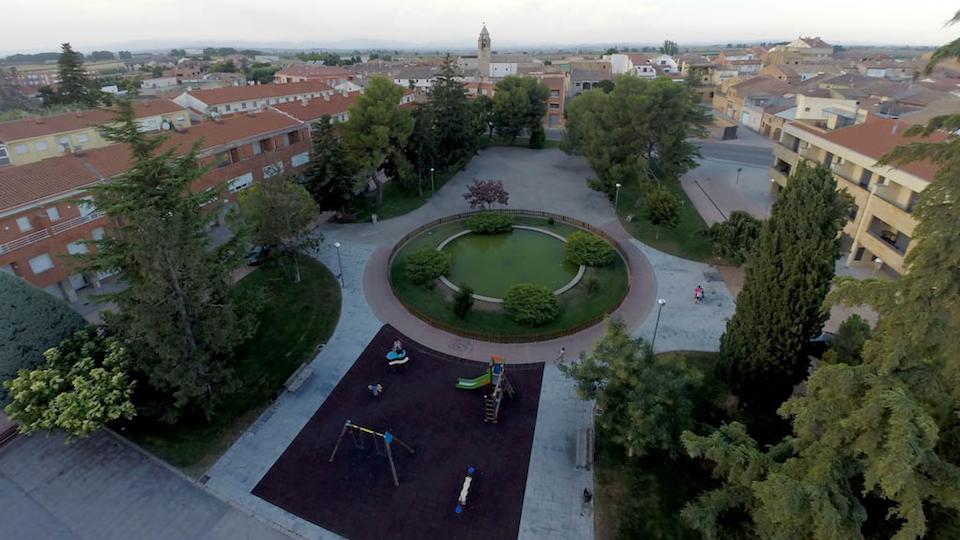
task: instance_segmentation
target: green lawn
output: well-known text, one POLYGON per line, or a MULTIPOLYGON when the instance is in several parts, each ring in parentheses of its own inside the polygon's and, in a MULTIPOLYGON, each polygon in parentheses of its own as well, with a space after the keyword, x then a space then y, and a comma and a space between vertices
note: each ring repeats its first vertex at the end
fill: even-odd
MULTIPOLYGON (((588 268, 582 280, 572 289, 559 297, 560 315, 554 320, 543 326, 532 328, 519 326, 501 313, 488 312, 472 309, 464 319, 457 319, 453 316, 452 305, 440 294, 439 285, 432 289, 410 283, 406 280, 402 259, 404 254, 425 247, 434 247, 451 235, 466 228, 464 221, 443 225, 426 232, 408 243, 398 255, 391 269, 391 275, 397 293, 409 304, 435 319, 451 324, 469 331, 494 333, 511 336, 526 335, 560 330, 575 326, 602 314, 621 299, 627 291, 628 276, 625 262, 618 256, 612 265, 601 268, 588 268), (598 278, 600 285, 592 297, 587 295, 584 284, 593 274, 598 278)), ((536 226, 567 237, 579 229, 563 223, 550 224, 544 219, 515 216, 515 224, 536 226)))
MULTIPOLYGON (((407 192, 401 187, 400 183, 395 181, 387 182, 384 186, 383 203, 376 207, 374 193, 369 193, 362 206, 356 213, 354 221, 359 222, 370 222, 373 214, 377 214, 379 221, 403 215, 417 209, 428 201, 432 197, 430 177, 424 177, 423 182, 423 197, 419 197, 416 192, 407 192)), ((437 192, 458 172, 466 164, 436 171, 432 189, 437 192)))
MULTIPOLYGON (((628 457, 621 447, 609 441, 608 435, 602 431, 597 434, 597 454, 594 477, 595 491, 595 530, 597 540, 667 539, 672 540, 701 540, 699 533, 687 527, 679 515, 683 507, 700 493, 717 485, 710 473, 700 462, 683 457, 673 460, 661 455, 650 455, 641 459, 628 457)), ((717 406, 725 387, 713 375, 713 368, 718 354, 680 351, 657 355, 670 358, 682 357, 705 373, 705 382, 700 391, 696 416, 699 421, 717 425, 722 412, 717 406)))
POLYGON ((700 233, 706 229, 706 224, 677 181, 664 181, 666 186, 682 203, 678 225, 673 229, 658 228, 651 224, 644 216, 642 208, 637 208, 635 204, 639 197, 639 186, 627 184, 622 187, 620 192, 618 213, 621 223, 630 234, 644 243, 664 252, 683 258, 704 262, 714 262, 715 258, 711 241, 700 233), (632 222, 627 222, 626 217, 631 214, 635 214, 632 222))
POLYGON ((317 344, 327 342, 336 327, 340 315, 341 293, 338 281, 327 268, 314 259, 304 257, 301 262, 302 283, 297 284, 276 264, 268 263, 239 282, 236 286, 245 289, 265 288, 264 308, 259 315, 260 324, 255 335, 235 351, 233 366, 241 384, 238 390, 224 397, 216 415, 208 422, 201 416, 186 417, 172 425, 156 422, 134 422, 120 432, 194 478, 203 474, 256 419, 273 398, 279 395, 286 379, 303 363, 311 360, 317 353, 317 344))

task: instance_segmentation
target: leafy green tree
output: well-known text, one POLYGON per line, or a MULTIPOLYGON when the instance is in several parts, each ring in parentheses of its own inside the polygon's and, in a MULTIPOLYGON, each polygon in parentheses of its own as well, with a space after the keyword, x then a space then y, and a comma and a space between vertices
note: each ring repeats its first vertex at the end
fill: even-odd
POLYGON ((406 155, 416 172, 417 176, 417 193, 419 197, 423 197, 423 179, 435 173, 433 170, 440 160, 436 116, 433 108, 426 106, 420 106, 413 111, 414 123, 414 128, 407 142, 406 155))
POLYGON ((349 108, 349 121, 340 125, 343 145, 351 155, 355 163, 362 169, 367 171, 376 187, 376 205, 382 204, 383 196, 383 182, 378 175, 388 159, 397 160, 404 158, 402 152, 414 128, 414 120, 409 110, 397 109, 404 92, 404 88, 394 85, 387 77, 377 76, 372 78, 364 94, 358 96, 356 105, 349 108))
POLYGON ((480 95, 475 98, 472 103, 472 114, 473 124, 480 133, 486 132, 489 139, 493 137, 494 125, 494 111, 492 98, 486 95, 480 95))
POLYGON ((630 455, 641 456, 656 452, 675 457, 681 455, 680 434, 694 426, 694 394, 702 386, 703 374, 681 358, 657 359, 649 343, 640 338, 632 339, 622 319, 611 319, 607 321, 606 333, 596 344, 591 354, 581 353, 580 358, 569 366, 559 365, 561 372, 575 381, 578 398, 585 400, 595 400, 602 413, 596 420, 599 427, 611 434, 612 441, 623 446, 630 455))
POLYGON ((527 131, 534 131, 538 126, 542 126, 543 117, 547 111, 547 103, 550 93, 549 87, 540 80, 528 77, 509 76, 496 83, 496 92, 493 97, 493 124, 498 134, 509 138, 511 146, 518 136, 523 135, 527 131))
POLYGON ((839 233, 845 223, 851 197, 845 192, 837 191, 836 181, 829 169, 799 165, 774 204, 772 216, 764 222, 753 256, 747 269, 744 287, 737 300, 737 311, 727 323, 726 332, 721 338, 718 372, 746 402, 760 401, 775 405, 789 396, 791 387, 800 381, 806 372, 809 341, 818 335, 829 314, 823 304, 835 274, 835 263, 840 254, 839 233))
MULTIPOLYGON (((186 49, 177 49, 175 48, 170 50, 170 56, 177 58, 182 58, 187 56, 186 49)), ((204 49, 204 55, 210 54, 214 53, 206 53, 207 49, 204 49)))
POLYGON ((245 223, 250 227, 254 244, 269 247, 270 253, 282 257, 289 257, 293 263, 295 283, 301 281, 299 258, 304 250, 316 248, 322 240, 322 236, 315 235, 309 227, 319 214, 319 206, 308 191, 278 173, 255 184, 250 188, 241 192, 238 197, 240 215, 245 223))
POLYGON ((609 47, 604 53, 604 55, 608 55, 617 54, 619 50, 615 47, 609 47))
POLYGON ((688 89, 665 78, 648 81, 629 75, 619 75, 612 91, 608 94, 600 90, 585 92, 571 101, 566 110, 567 120, 562 148, 565 152, 584 155, 598 177, 590 183, 592 188, 605 193, 612 198, 616 190, 615 183, 628 184, 655 177, 673 179, 698 165, 695 160, 700 151, 687 139, 705 135, 705 127, 710 121, 709 114, 695 104, 695 99, 688 89))
POLYGON ((122 60, 131 59, 134 57, 130 51, 119 51, 118 54, 118 58, 122 60))
POLYGON ((275 73, 281 69, 283 69, 279 66, 271 66, 267 65, 263 66, 258 66, 255 63, 252 68, 248 70, 247 75, 248 79, 260 84, 268 84, 273 82, 275 73))
POLYGON ((167 143, 166 135, 148 137, 140 131, 130 101, 120 103, 115 126, 102 127, 110 141, 129 145, 132 157, 131 168, 121 176, 89 188, 94 206, 115 224, 110 236, 90 242, 97 249, 74 257, 88 271, 119 270, 126 289, 103 296, 117 303, 120 313, 108 316, 107 322, 131 350, 133 370, 143 374, 149 385, 174 402, 164 410, 167 419, 175 419, 187 405, 194 405, 211 415, 221 393, 230 389, 232 380, 228 359, 234 347, 252 335, 256 327, 257 298, 239 296, 233 288, 233 271, 241 265, 247 240, 241 233, 214 249, 207 227, 211 216, 201 207, 221 197, 223 186, 194 193, 190 189, 208 171, 198 163, 199 143, 183 156, 167 143))
POLYGON ((304 185, 319 205, 321 211, 335 211, 338 217, 342 219, 353 202, 360 196, 365 180, 357 175, 357 168, 343 147, 335 131, 335 127, 329 115, 324 115, 320 120, 313 135, 313 149, 311 160, 304 173, 304 185))
MULTIPOLYGON (((926 76, 930 75, 934 67, 941 61, 953 58, 960 58, 960 36, 958 38, 936 49, 931 56, 927 64, 924 68, 922 74, 926 76)), ((951 26, 960 23, 960 10, 958 10, 951 19, 946 22, 944 26, 951 26)))
POLYGON ((115 60, 116 59, 115 55, 110 51, 94 51, 90 53, 87 57, 90 61, 115 60))
POLYGON ((438 166, 446 167, 461 163, 474 155, 478 144, 478 136, 480 132, 471 120, 472 112, 463 82, 458 81, 459 74, 455 65, 448 54, 436 75, 436 82, 430 92, 430 99, 423 107, 431 109, 435 123, 437 147, 444 150, 438 156, 438 166))
POLYGON ((605 93, 609 94, 613 89, 615 85, 614 81, 608 79, 604 79, 598 83, 597 87, 601 89, 605 93))
POLYGON ((544 127, 542 125, 538 125, 531 130, 529 142, 528 147, 534 149, 541 149, 545 147, 546 141, 546 136, 544 127))
POLYGON ((850 365, 861 365, 863 348, 866 342, 871 336, 870 324, 857 314, 853 314, 840 325, 832 340, 830 349, 825 353, 823 358, 824 362, 831 364, 843 363, 850 365))
POLYGON ((659 48, 660 54, 665 54, 671 56, 676 56, 679 52, 679 48, 675 41, 668 40, 664 40, 663 45, 659 48))
MULTIPOLYGON (((84 319, 65 303, 22 279, 4 272, 0 272, 0 297, 3 307, 0 311, 0 383, 14 378, 21 369, 31 370, 42 363, 44 352, 87 325, 84 319)), ((7 403, 7 395, 0 384, 0 405, 7 403)))
POLYGON ((714 252, 718 257, 735 266, 741 266, 746 262, 756 243, 762 227, 762 221, 747 212, 737 210, 732 212, 727 220, 715 223, 703 233, 711 240, 714 247, 714 252))
POLYGON ((46 363, 34 370, 21 370, 17 378, 2 384, 14 400, 4 409, 11 419, 20 424, 19 431, 27 435, 41 430, 67 432, 69 443, 75 438, 89 436, 109 422, 121 418, 132 419, 137 412, 131 399, 135 384, 129 375, 130 353, 117 337, 102 336, 97 328, 87 327, 45 352, 46 363))
POLYGON ((80 103, 90 107, 95 107, 101 102, 101 96, 94 80, 89 77, 83 67, 83 54, 74 51, 69 43, 62 43, 62 51, 58 60, 58 68, 59 82, 51 103, 44 101, 45 105, 80 103))
POLYGON ((210 69, 213 72, 217 72, 234 73, 238 71, 237 67, 232 60, 228 60, 228 61, 221 63, 214 64, 210 69))
POLYGON ((657 237, 659 237, 659 231, 661 227, 666 228, 673 228, 677 225, 680 215, 680 203, 679 199, 664 187, 658 186, 651 191, 644 202, 644 212, 647 219, 650 223, 657 227, 657 237))

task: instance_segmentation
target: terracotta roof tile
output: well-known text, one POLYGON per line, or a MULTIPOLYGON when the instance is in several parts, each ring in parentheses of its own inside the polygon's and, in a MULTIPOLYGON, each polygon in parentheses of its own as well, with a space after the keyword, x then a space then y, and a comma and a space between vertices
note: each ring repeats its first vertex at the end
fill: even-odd
MULTIPOLYGON (((869 122, 838 130, 827 132, 799 123, 791 124, 819 137, 877 160, 895 147, 915 142, 942 142, 948 139, 947 133, 937 132, 928 137, 903 137, 903 131, 910 127, 910 123, 869 115, 869 122), (895 125, 899 131, 894 132, 895 125)), ((920 161, 896 167, 931 182, 939 167, 930 161, 920 161)))
POLYGON ((69 192, 78 188, 98 182, 102 178, 71 154, 20 166, 0 168, 0 210, 8 209, 50 196, 69 192))
MULTIPOLYGON (((87 110, 43 117, 26 119, 0 123, 0 142, 8 143, 13 141, 83 129, 90 126, 107 124, 111 123, 114 117, 114 112, 110 110, 87 110)), ((155 100, 135 103, 134 110, 137 118, 142 118, 181 111, 186 111, 183 107, 168 100, 155 100)))
POLYGON ((356 76, 357 73, 338 66, 314 66, 303 64, 299 64, 286 67, 275 73, 275 75, 280 75, 302 77, 323 77, 356 76))
POLYGON ((328 91, 334 90, 329 86, 315 81, 293 83, 235 86, 189 92, 188 94, 209 106, 240 101, 271 98, 285 96, 294 96, 298 94, 328 91))
POLYGON ((274 105, 272 107, 303 122, 309 122, 320 118, 324 115, 335 115, 343 113, 347 111, 349 107, 355 105, 360 92, 351 92, 347 98, 342 93, 338 93, 331 95, 329 101, 322 98, 315 98, 308 101, 306 105, 303 105, 302 101, 288 102, 280 104, 274 105))

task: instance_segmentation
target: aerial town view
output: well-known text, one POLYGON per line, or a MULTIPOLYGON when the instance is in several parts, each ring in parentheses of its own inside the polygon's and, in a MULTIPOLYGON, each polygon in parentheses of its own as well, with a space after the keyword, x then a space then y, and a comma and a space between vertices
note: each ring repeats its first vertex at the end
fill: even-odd
POLYGON ((897 4, 809 0, 789 5, 631 2, 545 4, 529 0, 472 5, 431 0, 355 5, 298 0, 275 6, 218 2, 126 3, 57 0, 5 5, 0 43, 0 540, 960 540, 960 10, 934 0, 897 4))

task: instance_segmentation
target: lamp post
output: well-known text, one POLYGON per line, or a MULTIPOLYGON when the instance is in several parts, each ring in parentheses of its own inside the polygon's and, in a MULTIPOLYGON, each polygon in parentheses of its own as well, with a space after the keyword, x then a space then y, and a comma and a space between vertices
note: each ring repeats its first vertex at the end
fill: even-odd
POLYGON ((432 198, 435 194, 435 184, 434 180, 435 176, 434 171, 435 171, 434 167, 430 167, 431 177, 431 196, 432 198))
POLYGON ((653 350, 657 334, 660 319, 663 308, 667 301, 663 298, 657 300, 659 305, 658 311, 658 315, 656 320, 654 334, 651 343, 651 350, 653 350))
POLYGON ((339 272, 338 276, 340 279, 342 288, 345 288, 345 284, 341 259, 340 250, 341 245, 340 242, 335 242, 334 245, 337 251, 338 259, 339 272))
POLYGON ((875 264, 875 266, 871 277, 875 277, 877 270, 883 265, 883 261, 880 257, 876 257, 872 260, 875 264))
POLYGON ((772 202, 776 199, 776 194, 774 191, 774 185, 776 184, 776 180, 770 177, 771 187, 771 197, 768 201, 767 209, 768 215, 772 213, 772 202))
POLYGON ((621 187, 621 183, 616 183, 615 186, 616 186, 615 205, 615 212, 616 214, 618 210, 618 206, 619 192, 621 187))
POLYGON ((743 168, 739 167, 737 169, 737 175, 736 182, 734 182, 738 185, 739 184, 739 180, 742 169, 743 168))

